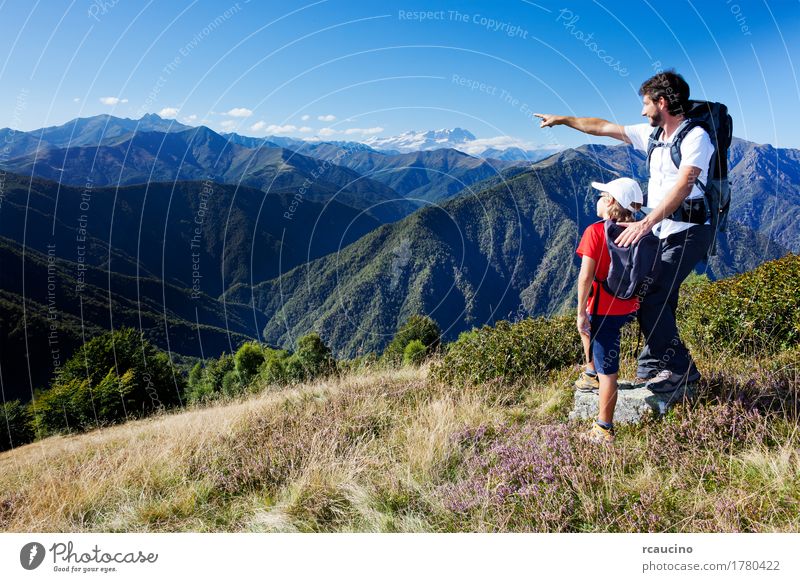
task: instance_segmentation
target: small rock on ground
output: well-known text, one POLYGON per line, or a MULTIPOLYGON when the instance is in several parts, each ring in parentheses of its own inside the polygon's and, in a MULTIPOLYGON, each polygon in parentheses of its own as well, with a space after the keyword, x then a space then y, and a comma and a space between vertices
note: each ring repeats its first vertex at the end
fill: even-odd
MULTIPOLYGON (((620 381, 616 406, 614 413, 614 423, 629 424, 639 423, 647 417, 662 416, 677 402, 696 397, 696 385, 690 384, 671 393, 655 393, 648 389, 642 384, 636 385, 628 381, 620 381)), ((573 409, 569 414, 570 419, 588 420, 597 418, 599 410, 599 397, 598 393, 575 391, 573 409)))

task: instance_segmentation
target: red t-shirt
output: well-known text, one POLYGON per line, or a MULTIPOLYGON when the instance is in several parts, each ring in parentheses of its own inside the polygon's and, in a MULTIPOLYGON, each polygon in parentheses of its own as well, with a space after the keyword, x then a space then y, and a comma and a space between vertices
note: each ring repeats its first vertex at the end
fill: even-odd
MULTIPOLYGON (((596 260, 595 277, 601 281, 607 277, 610 266, 610 256, 605 237, 603 221, 590 225, 584 232, 576 252, 580 256, 586 256, 596 260)), ((639 300, 635 297, 627 300, 619 299, 610 294, 605 289, 599 289, 600 299, 597 315, 626 315, 638 309, 639 300)), ((594 280, 592 296, 588 299, 588 309, 590 314, 594 313, 594 302, 598 294, 598 283, 594 280)))

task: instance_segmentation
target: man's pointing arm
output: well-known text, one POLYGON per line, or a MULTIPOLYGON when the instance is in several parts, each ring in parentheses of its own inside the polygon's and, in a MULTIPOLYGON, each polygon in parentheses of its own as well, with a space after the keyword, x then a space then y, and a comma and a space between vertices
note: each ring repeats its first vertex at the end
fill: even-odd
POLYGON ((534 115, 542 120, 540 126, 542 128, 560 125, 564 125, 587 134, 614 138, 627 143, 631 143, 622 125, 616 124, 600 118, 564 116, 535 113, 534 115))

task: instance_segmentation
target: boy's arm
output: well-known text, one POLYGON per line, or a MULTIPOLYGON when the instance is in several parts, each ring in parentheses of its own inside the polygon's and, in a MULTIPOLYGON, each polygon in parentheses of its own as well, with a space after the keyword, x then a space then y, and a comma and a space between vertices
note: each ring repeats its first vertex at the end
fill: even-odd
POLYGON ((590 257, 584 255, 582 258, 581 269, 578 278, 578 296, 577 319, 577 326, 580 333, 587 335, 589 334, 588 318, 587 309, 589 293, 594 279, 596 261, 590 257))
POLYGON ((631 143, 622 125, 616 124, 600 118, 564 116, 535 113, 534 115, 542 120, 540 126, 541 128, 550 127, 557 125, 564 125, 587 134, 614 138, 627 143, 631 143))

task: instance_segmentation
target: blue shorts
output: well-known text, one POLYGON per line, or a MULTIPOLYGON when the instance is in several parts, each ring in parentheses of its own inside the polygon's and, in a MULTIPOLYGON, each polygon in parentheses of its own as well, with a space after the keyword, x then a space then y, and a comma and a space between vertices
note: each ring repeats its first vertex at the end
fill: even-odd
POLYGON ((617 374, 619 368, 619 358, 621 334, 621 328, 627 323, 635 319, 635 312, 627 315, 604 315, 590 316, 590 337, 593 361, 596 372, 605 375, 617 374))

